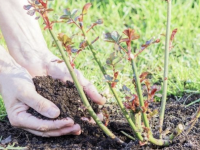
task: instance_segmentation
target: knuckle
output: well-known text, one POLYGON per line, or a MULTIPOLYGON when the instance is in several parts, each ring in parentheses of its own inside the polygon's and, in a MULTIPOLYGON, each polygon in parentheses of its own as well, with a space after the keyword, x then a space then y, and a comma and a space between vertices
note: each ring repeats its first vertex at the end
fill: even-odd
POLYGON ((40 131, 44 132, 49 131, 49 127, 44 125, 39 127, 38 126, 37 130, 40 131))
POLYGON ((19 127, 20 125, 19 121, 15 118, 9 118, 10 124, 14 127, 19 127))
POLYGON ((42 112, 46 106, 45 101, 43 100, 36 102, 36 109, 38 112, 42 112))

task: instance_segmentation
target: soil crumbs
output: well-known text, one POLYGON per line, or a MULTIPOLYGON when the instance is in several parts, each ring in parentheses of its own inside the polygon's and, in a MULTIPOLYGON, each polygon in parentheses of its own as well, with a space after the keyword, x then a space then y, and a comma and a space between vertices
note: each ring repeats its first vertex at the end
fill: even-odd
MULTIPOLYGON (((139 145, 137 140, 133 141, 129 139, 120 132, 123 131, 132 135, 133 134, 126 121, 122 114, 120 112, 118 107, 113 104, 107 104, 103 107, 109 111, 110 120, 108 128, 112 130, 114 134, 127 143, 125 147, 121 146, 114 142, 105 135, 97 125, 93 125, 81 120, 80 117, 89 117, 89 114, 85 110, 83 106, 79 95, 73 83, 69 82, 64 83, 58 80, 55 80, 48 76, 49 77, 37 77, 33 79, 37 92, 46 98, 54 102, 60 109, 61 113, 58 119, 69 117, 75 120, 76 123, 80 124, 82 130, 82 134, 78 136, 71 135, 67 135, 59 137, 52 137, 48 138, 36 136, 21 129, 16 128, 11 126, 9 122, 7 117, 2 121, 0 121, 0 148, 10 146, 13 150, 12 146, 17 147, 26 147, 26 149, 39 150, 47 150, 51 149, 58 150, 105 150, 149 150, 153 149, 174 150, 184 150, 188 149, 195 150, 200 150, 200 126, 197 122, 194 127, 188 136, 183 134, 174 140, 174 142, 168 147, 159 147, 149 144, 142 146, 139 145)), ((189 97, 184 97, 178 101, 175 101, 173 97, 169 98, 168 103, 166 107, 166 111, 164 125, 164 129, 169 128, 175 128, 179 123, 184 124, 188 123, 197 110, 198 105, 193 105, 186 108, 182 103, 188 104, 198 98, 200 98, 200 95, 194 95, 189 97)), ((156 138, 158 135, 158 116, 154 116, 150 121, 151 127, 156 138)), ((48 119, 30 108, 27 112, 28 112, 39 118, 48 119)), ((98 105, 89 100, 92 106, 96 113, 100 112, 98 105)), ((151 110, 159 109, 160 103, 154 103, 150 105, 151 110)))

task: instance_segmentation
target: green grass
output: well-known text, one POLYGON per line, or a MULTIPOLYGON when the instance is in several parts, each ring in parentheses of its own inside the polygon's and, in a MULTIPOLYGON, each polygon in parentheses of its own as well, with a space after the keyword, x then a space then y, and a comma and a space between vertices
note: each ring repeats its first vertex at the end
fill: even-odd
MULTIPOLYGON (((99 57, 105 64, 105 60, 112 51, 113 49, 113 45, 109 43, 105 43, 103 40, 102 33, 115 30, 121 32, 128 27, 132 27, 141 35, 140 39, 134 42, 134 47, 139 48, 141 44, 153 37, 158 37, 165 32, 166 16, 166 4, 164 1, 144 0, 138 0, 133 3, 131 0, 125 1, 120 1, 118 0, 114 1, 110 0, 102 1, 98 0, 90 1, 81 0, 77 1, 68 0, 68 2, 58 1, 53 2, 52 6, 60 17, 62 14, 64 8, 77 8, 81 9, 86 2, 92 2, 93 6, 89 11, 86 21, 86 25, 89 25, 99 18, 104 18, 104 25, 97 27, 95 27, 94 32, 97 37, 98 34, 101 38, 95 45, 97 51, 99 51, 99 57)), ((170 54, 169 79, 169 94, 174 94, 179 95, 186 90, 190 90, 199 91, 200 87, 200 63, 199 59, 200 55, 198 47, 199 47, 200 31, 200 22, 198 10, 200 6, 200 0, 183 1, 181 0, 173 1, 172 16, 172 29, 179 28, 173 45, 175 46, 170 54)), ((149 48, 138 57, 137 64, 140 72, 149 70, 153 75, 153 82, 161 82, 163 77, 164 43, 164 37, 161 35, 161 44, 154 45, 149 48)), ((92 59, 91 53, 86 50, 86 51, 80 54, 76 62, 77 67, 84 72, 85 76, 95 83, 99 90, 103 90, 106 84, 102 84, 102 77, 100 74, 97 66, 92 59)), ((121 79, 118 88, 124 83, 131 86, 131 78, 132 74, 129 63, 125 63, 125 70, 120 73, 121 79)), ((68 35, 72 35, 73 31, 77 30, 71 25, 63 24, 55 25, 55 31, 67 33, 68 35)), ((49 47, 51 47, 51 39, 46 31, 44 33, 49 47)), ((94 34, 88 38, 93 39, 95 38, 94 34)), ((58 55, 58 52, 51 48, 54 53, 58 55)))
MULTIPOLYGON (((53 0, 55 1, 50 3, 50 6, 55 9, 56 14, 51 16, 62 16, 64 8, 77 8, 81 9, 84 4, 88 2, 92 2, 93 6, 89 11, 86 17, 85 25, 88 26, 93 22, 100 18, 103 18, 105 24, 94 28, 93 34, 88 37, 91 40, 100 35, 100 39, 94 46, 98 52, 98 56, 104 65, 107 57, 113 50, 113 45, 109 43, 104 43, 102 33, 109 32, 116 30, 120 33, 128 27, 134 28, 136 32, 140 34, 141 38, 133 43, 133 48, 138 48, 148 40, 154 37, 161 37, 161 43, 152 46, 142 53, 137 60, 137 65, 140 73, 144 71, 148 71, 152 73, 153 77, 152 82, 160 84, 163 78, 164 48, 164 37, 159 34, 165 34, 166 16, 166 2, 163 0, 134 0, 136 1, 128 0, 92 0, 88 1, 84 0, 78 0, 74 1, 70 0, 66 1, 53 0)), ((173 44, 175 46, 170 54, 169 67, 169 87, 168 94, 180 95, 185 91, 194 91, 199 92, 200 88, 200 54, 199 50, 200 30, 200 16, 199 12, 200 4, 200 0, 173 0, 171 29, 179 28, 173 44)), ((106 83, 102 83, 103 76, 101 74, 98 67, 94 61, 91 53, 87 49, 77 57, 76 64, 77 68, 81 70, 86 77, 94 83, 99 91, 102 91, 107 88, 106 83)), ((120 73, 120 80, 117 89, 120 89, 124 83, 125 84, 132 88, 131 82, 132 78, 131 66, 126 61, 124 65, 125 66, 124 70, 120 73)), ((63 32, 70 36, 78 30, 74 26, 65 24, 55 24, 54 29, 55 33, 63 32)), ((52 39, 47 31, 43 31, 46 40, 49 48, 54 54, 59 55, 59 53, 56 49, 51 47, 52 39)), ((5 41, 0 39, 0 44, 5 45, 5 41)), ((80 41, 80 38, 76 38, 73 42, 80 41)), ((40 19, 40 23, 42 27, 42 22, 40 19)), ((0 101, 0 106, 2 106, 2 102, 0 101)))

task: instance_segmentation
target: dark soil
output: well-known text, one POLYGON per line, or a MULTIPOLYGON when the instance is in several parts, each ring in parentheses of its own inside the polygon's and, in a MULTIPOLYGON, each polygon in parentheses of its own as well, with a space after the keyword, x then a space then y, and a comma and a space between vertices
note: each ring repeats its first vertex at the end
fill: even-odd
MULTIPOLYGON (((189 149, 200 150, 200 127, 197 122, 195 126, 188 136, 182 135, 176 139, 174 141, 170 146, 165 148, 155 146, 150 144, 143 146, 139 146, 138 141, 132 141, 122 134, 120 131, 124 131, 127 133, 132 134, 132 132, 125 120, 123 116, 115 105, 107 104, 103 107, 108 110, 110 117, 110 121, 108 127, 112 130, 114 134, 127 143, 125 147, 121 146, 110 139, 102 132, 100 128, 95 125, 89 124, 79 118, 84 117, 82 116, 89 117, 88 113, 85 111, 80 98, 76 89, 71 82, 63 83, 58 80, 54 80, 50 77, 38 77, 33 79, 36 87, 37 92, 46 98, 52 101, 61 109, 61 113, 58 119, 69 117, 73 118, 75 122, 79 123, 82 129, 82 134, 78 136, 71 135, 67 135, 59 137, 53 137, 49 138, 39 137, 20 129, 15 128, 11 126, 7 118, 0 122, 0 147, 6 147, 7 145, 11 145, 15 142, 15 146, 25 147, 28 149, 36 149, 34 150, 43 149, 53 149, 62 150, 60 149, 85 150, 122 149, 122 150, 145 149, 147 150, 152 149, 179 150, 184 149, 189 149)), ((169 98, 168 103, 166 107, 166 112, 165 117, 164 128, 171 127, 172 129, 176 127, 179 123, 185 124, 189 122, 199 106, 197 105, 190 106, 186 108, 182 103, 186 100, 188 104, 196 99, 200 97, 200 95, 194 95, 189 97, 185 96, 177 102, 173 98, 169 98)), ((155 137, 158 136, 158 116, 154 116, 151 120, 151 127, 153 131, 155 137)), ((31 113, 39 118, 49 119, 43 116, 42 116, 32 109, 29 109, 28 112, 31 113)), ((150 108, 153 110, 159 108, 160 104, 158 103, 150 104, 150 108)), ((100 110, 97 105, 90 101, 92 106, 97 114, 100 110)))

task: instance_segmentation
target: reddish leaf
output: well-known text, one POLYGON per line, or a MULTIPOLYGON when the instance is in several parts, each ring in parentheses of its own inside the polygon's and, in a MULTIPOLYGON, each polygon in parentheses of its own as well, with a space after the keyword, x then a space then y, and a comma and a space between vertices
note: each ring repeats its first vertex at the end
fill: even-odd
POLYGON ((148 77, 146 76, 150 73, 148 72, 143 72, 139 77, 139 78, 143 78, 141 79, 148 77))
POLYGON ((171 51, 173 47, 172 44, 173 41, 178 29, 174 29, 172 32, 170 39, 169 46, 169 51, 171 51))
POLYGON ((111 85, 112 88, 116 88, 115 87, 117 83, 118 82, 112 82, 111 85))
POLYGON ((145 82, 144 82, 146 86, 148 94, 150 91, 150 84, 149 80, 145 80, 145 82))
POLYGON ((82 14, 85 15, 86 14, 88 10, 92 5, 91 3, 86 3, 88 4, 85 4, 82 10, 82 14))
POLYGON ((148 93, 148 100, 153 101, 154 99, 154 97, 157 91, 159 90, 158 86, 155 85, 151 87, 151 91, 149 92, 148 93))
POLYGON ((114 75, 114 79, 117 79, 118 75, 119 72, 115 72, 114 75))
POLYGON ((129 29, 124 30, 123 32, 127 37, 128 35, 128 39, 131 41, 139 38, 140 37, 137 33, 136 34, 134 29, 127 28, 129 29))

